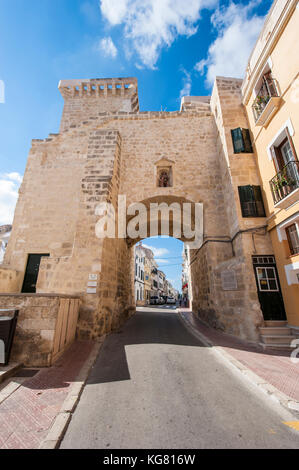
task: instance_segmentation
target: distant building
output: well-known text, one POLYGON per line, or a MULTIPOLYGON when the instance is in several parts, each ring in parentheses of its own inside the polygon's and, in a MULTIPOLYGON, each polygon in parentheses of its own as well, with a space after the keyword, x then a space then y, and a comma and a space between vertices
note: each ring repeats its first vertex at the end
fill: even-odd
POLYGON ((190 299, 189 298, 189 292, 191 292, 190 285, 191 278, 190 273, 190 251, 185 244, 184 247, 182 255, 183 260, 182 267, 182 296, 184 300, 188 303, 190 299))
POLYGON ((156 266, 156 262, 154 260, 154 255, 152 251, 148 248, 143 247, 143 249, 145 253, 144 274, 144 286, 145 296, 144 294, 146 304, 150 304, 150 300, 152 293, 152 284, 153 270, 156 266))
POLYGON ((160 297, 164 296, 165 294, 165 290, 164 286, 165 284, 166 276, 164 272, 160 270, 158 270, 158 292, 160 297))
POLYGON ((135 300, 138 305, 145 305, 145 260, 146 254, 141 244, 136 246, 134 254, 135 258, 135 300))
POLYGON ((2 225, 4 226, 0 226, 0 264, 3 263, 4 256, 5 252, 8 242, 9 238, 11 234, 12 226, 10 225, 2 225))

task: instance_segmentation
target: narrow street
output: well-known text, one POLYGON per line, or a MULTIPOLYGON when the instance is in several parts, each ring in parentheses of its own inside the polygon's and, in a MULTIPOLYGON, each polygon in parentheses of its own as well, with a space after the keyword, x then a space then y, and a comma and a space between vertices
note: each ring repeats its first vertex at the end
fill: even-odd
POLYGON ((201 344, 199 340, 188 331, 179 319, 174 306, 146 308, 138 312, 120 331, 107 337, 91 372, 79 403, 60 447, 64 449, 122 449, 155 448, 159 449, 250 448, 299 448, 298 432, 292 430, 282 422, 290 420, 290 413, 269 400, 266 396, 234 372, 210 349, 201 344))

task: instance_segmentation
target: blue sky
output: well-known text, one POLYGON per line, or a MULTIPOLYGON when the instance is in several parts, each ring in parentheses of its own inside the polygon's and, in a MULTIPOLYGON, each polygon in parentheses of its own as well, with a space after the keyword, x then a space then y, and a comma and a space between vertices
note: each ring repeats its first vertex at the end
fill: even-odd
POLYGON ((57 87, 59 79, 137 76, 139 85, 139 97, 141 110, 162 110, 171 111, 179 109, 181 95, 209 95, 215 75, 243 77, 248 58, 271 4, 271 0, 88 0, 0 0, 0 224, 11 223, 17 196, 17 191, 23 175, 32 138, 45 138, 49 133, 58 131, 63 102, 57 87))

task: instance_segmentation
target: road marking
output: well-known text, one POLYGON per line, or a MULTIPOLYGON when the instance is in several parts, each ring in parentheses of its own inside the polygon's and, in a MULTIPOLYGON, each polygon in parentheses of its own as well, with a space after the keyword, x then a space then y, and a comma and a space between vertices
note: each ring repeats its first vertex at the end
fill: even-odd
POLYGON ((292 421, 288 422, 284 422, 282 423, 289 427, 297 431, 299 431, 299 421, 292 421))

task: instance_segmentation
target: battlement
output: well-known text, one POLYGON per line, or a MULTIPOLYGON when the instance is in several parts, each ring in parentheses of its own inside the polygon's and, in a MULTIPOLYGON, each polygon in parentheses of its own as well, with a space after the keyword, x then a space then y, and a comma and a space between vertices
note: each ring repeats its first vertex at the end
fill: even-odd
POLYGON ((122 78, 88 79, 61 80, 58 87, 65 101, 61 125, 61 132, 73 125, 77 125, 92 117, 97 117, 99 113, 108 112, 130 112, 137 113, 139 109, 137 78, 133 77, 126 77, 122 78))
POLYGON ((107 94, 124 96, 129 94, 131 95, 135 93, 137 94, 137 79, 133 77, 131 78, 89 79, 60 80, 58 87, 64 99, 86 96, 91 96, 104 97, 109 95, 107 94))

